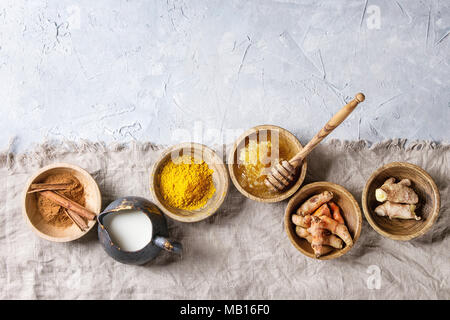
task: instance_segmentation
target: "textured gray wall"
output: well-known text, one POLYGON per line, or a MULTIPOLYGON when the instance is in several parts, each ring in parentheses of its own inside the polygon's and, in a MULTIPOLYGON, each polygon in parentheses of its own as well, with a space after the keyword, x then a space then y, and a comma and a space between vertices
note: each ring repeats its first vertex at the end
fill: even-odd
POLYGON ((396 137, 442 141, 449 141, 450 99, 450 1, 383 0, 315 1, 198 1, 131 1, 98 0, 44 1, 2 0, 0 4, 0 147, 5 148, 12 137, 17 137, 17 148, 26 149, 31 143, 55 139, 115 141, 129 141, 133 139, 158 143, 172 143, 182 140, 194 140, 206 143, 230 142, 239 131, 260 124, 277 124, 294 132, 306 143, 330 116, 358 91, 365 92, 367 99, 332 137, 351 140, 366 139, 373 142, 396 137))

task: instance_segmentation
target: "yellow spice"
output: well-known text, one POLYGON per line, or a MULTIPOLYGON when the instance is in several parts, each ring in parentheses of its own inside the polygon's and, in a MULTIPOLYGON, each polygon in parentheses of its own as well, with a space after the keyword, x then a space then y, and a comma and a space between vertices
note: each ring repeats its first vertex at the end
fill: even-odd
POLYGON ((190 156, 185 155, 173 160, 168 161, 163 168, 159 176, 160 184, 160 189, 163 197, 167 204, 176 208, 188 210, 194 210, 203 207, 214 194, 216 189, 215 188, 212 177, 213 172, 203 160, 199 161, 190 156))

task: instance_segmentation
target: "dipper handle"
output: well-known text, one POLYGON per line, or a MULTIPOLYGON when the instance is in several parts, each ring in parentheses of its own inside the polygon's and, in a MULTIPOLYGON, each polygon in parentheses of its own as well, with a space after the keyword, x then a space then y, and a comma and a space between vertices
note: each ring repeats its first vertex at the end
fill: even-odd
POLYGON ((326 137, 348 117, 352 111, 356 108, 359 103, 364 101, 365 97, 363 93, 357 93, 354 99, 340 109, 325 125, 308 143, 302 150, 289 160, 289 162, 294 168, 298 167, 306 156, 326 137))

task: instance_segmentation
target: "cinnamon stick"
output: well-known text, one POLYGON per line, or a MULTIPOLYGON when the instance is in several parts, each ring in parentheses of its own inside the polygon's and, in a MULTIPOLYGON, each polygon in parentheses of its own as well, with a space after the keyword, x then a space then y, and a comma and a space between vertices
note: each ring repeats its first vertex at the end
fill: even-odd
POLYGON ((63 208, 63 210, 66 214, 72 221, 74 224, 78 226, 80 230, 84 232, 87 228, 88 230, 88 226, 82 217, 81 217, 76 213, 74 211, 63 208))
POLYGON ((27 193, 33 193, 43 191, 47 191, 64 190, 70 187, 72 185, 69 183, 34 183, 36 184, 31 184, 30 189, 27 193))
POLYGON ((79 204, 68 198, 56 192, 46 190, 48 191, 41 191, 40 194, 59 205, 69 210, 71 210, 81 216, 86 218, 90 220, 94 220, 96 216, 95 213, 92 212, 79 204))

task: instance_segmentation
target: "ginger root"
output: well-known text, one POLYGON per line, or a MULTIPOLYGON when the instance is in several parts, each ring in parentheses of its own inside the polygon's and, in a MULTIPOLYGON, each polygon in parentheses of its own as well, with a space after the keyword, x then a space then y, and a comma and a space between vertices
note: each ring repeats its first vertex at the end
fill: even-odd
POLYGON ((411 181, 408 179, 403 179, 399 182, 395 184, 395 178, 388 178, 380 188, 376 189, 375 194, 377 201, 381 202, 388 201, 396 203, 417 204, 418 202, 418 196, 411 187, 411 181))
POLYGON ((297 211, 297 214, 303 216, 312 214, 315 211, 321 206, 326 203, 330 201, 333 197, 333 193, 329 191, 325 191, 321 193, 311 197, 300 206, 297 211))
POLYGON ((386 216, 391 219, 395 218, 402 219, 413 219, 418 220, 422 219, 415 213, 416 204, 418 203, 418 196, 411 187, 411 181, 408 179, 403 179, 399 182, 395 184, 395 178, 391 177, 385 181, 383 185, 375 191, 376 201, 385 202, 374 209, 375 213, 380 216, 386 216))
POLYGON ((402 219, 410 219, 421 220, 421 217, 417 216, 415 212, 416 205, 412 204, 403 204, 395 203, 387 201, 381 205, 375 208, 375 213, 380 216, 387 216, 391 219, 395 218, 402 219))

